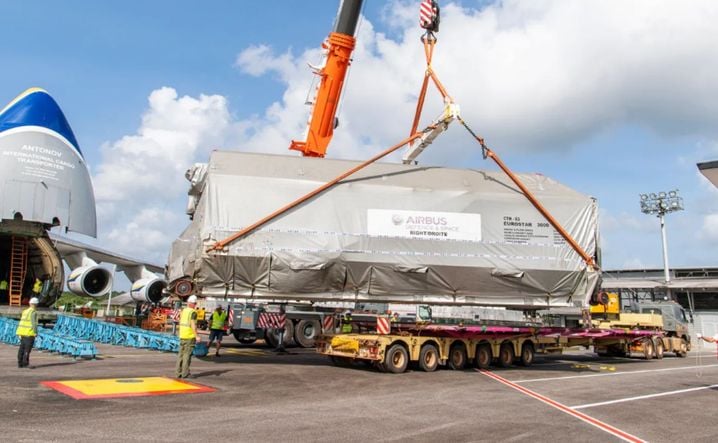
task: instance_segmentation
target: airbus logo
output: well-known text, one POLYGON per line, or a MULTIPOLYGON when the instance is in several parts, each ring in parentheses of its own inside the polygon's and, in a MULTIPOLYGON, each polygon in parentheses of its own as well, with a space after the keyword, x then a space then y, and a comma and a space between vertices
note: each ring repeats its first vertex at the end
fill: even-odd
POLYGON ((404 223, 404 218, 400 215, 398 214, 394 214, 392 217, 392 221, 394 225, 398 226, 404 223))

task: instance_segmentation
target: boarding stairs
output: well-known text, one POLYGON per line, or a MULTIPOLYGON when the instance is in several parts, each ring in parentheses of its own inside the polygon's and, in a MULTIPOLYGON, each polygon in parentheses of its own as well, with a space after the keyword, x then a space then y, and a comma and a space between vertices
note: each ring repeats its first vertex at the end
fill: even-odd
POLYGON ((27 238, 13 236, 11 242, 11 254, 9 286, 9 306, 21 306, 23 287, 27 271, 28 249, 27 238))

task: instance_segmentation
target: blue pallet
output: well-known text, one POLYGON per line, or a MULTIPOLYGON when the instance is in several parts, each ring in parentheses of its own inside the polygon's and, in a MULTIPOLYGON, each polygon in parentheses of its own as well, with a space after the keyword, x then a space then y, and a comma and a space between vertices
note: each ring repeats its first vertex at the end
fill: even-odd
POLYGON ((144 330, 144 329, 83 318, 60 315, 54 329, 65 335, 103 343, 169 352, 179 352, 179 340, 175 335, 144 330))
MULTIPOLYGON (((94 358, 98 353, 94 343, 90 341, 60 334, 53 330, 42 327, 38 327, 38 333, 35 340, 34 348, 43 351, 53 352, 74 357, 94 358)), ((15 333, 17 328, 18 322, 12 319, 4 318, 0 318, 0 341, 14 345, 19 345, 20 339, 15 333)))

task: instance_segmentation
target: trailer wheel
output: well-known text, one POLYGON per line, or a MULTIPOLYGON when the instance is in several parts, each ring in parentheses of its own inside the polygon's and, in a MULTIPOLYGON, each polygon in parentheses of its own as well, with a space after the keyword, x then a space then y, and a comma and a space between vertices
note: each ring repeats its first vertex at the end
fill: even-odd
POLYGON ((387 350, 384 363, 384 366, 387 372, 396 373, 403 373, 407 367, 409 359, 407 350, 401 344, 394 344, 387 350))
POLYGON ((535 355, 535 351, 533 343, 529 341, 523 343, 521 351, 520 360, 521 365, 526 367, 531 366, 534 360, 535 355))
POLYGON ((677 357, 681 358, 685 358, 687 355, 688 349, 688 345, 686 340, 682 338, 680 343, 679 348, 675 353, 677 357))
POLYGON ((515 356, 513 345, 509 342, 505 342, 501 344, 498 359, 498 365, 503 368, 506 368, 512 365, 514 360, 515 356))
POLYGON ((232 333, 234 337, 239 343, 247 345, 250 344, 254 343, 257 339, 254 335, 251 336, 244 333, 239 330, 233 330, 232 333))
POLYGON ((650 338, 648 338, 643 341, 643 349, 644 359, 649 360, 653 358, 655 350, 653 340, 650 338))
POLYGON ((493 359, 492 351, 491 346, 487 343, 483 343, 478 345, 476 353, 476 364, 478 368, 483 369, 488 369, 493 359))
POLYGON ((467 354, 465 345, 462 343, 458 343, 451 347, 449 358, 449 367, 454 370, 461 370, 465 367, 467 360, 467 354))
POLYGON ((654 342, 655 358, 658 359, 662 359, 664 355, 664 348, 663 341, 660 337, 656 337, 654 342))
POLYGON ((318 320, 301 320, 296 324, 294 338, 298 345, 304 348, 309 348, 314 347, 316 337, 321 328, 318 320))
POLYGON ((439 356, 438 349, 432 344, 425 344, 421 349, 419 359, 419 365, 422 370, 426 372, 432 372, 436 370, 438 366, 439 362, 439 356))
MULTIPOLYGON (((270 328, 265 330, 264 336, 265 340, 270 347, 276 348, 279 342, 279 330, 274 328, 270 328)), ((294 327, 291 321, 287 320, 285 326, 283 341, 283 346, 288 347, 292 345, 294 340, 294 327)))

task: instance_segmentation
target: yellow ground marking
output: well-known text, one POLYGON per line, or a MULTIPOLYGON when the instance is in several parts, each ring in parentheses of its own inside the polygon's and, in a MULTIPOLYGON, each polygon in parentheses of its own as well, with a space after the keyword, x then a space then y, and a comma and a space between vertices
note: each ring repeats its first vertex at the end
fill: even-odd
POLYGON ((216 391, 212 388, 184 381, 163 377, 140 377, 136 378, 94 379, 59 381, 47 381, 40 383, 76 399, 89 399, 159 395, 189 393, 208 392, 216 391))

